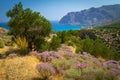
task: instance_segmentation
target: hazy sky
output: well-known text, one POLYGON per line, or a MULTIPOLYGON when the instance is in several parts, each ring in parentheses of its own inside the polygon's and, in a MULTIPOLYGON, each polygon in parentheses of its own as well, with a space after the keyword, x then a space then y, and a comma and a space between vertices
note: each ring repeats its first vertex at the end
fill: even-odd
POLYGON ((103 5, 109 5, 116 4, 120 4, 120 0, 0 0, 0 22, 4 22, 8 21, 8 18, 6 17, 6 13, 9 9, 13 9, 12 8, 16 3, 21 2, 23 3, 23 7, 26 8, 30 8, 34 11, 35 11, 39 12, 49 20, 60 20, 61 18, 62 17, 68 13, 68 12, 75 11, 79 11, 85 9, 87 9, 91 7, 99 7, 103 5))

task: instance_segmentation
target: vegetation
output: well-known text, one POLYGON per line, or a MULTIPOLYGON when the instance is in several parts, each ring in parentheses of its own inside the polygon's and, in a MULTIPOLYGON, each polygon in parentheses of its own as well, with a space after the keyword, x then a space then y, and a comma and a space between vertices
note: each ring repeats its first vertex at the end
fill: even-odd
POLYGON ((34 49, 40 52, 47 51, 49 50, 49 44, 45 39, 40 37, 41 38, 37 38, 34 43, 35 45, 32 47, 36 48, 34 49))
MULTIPOLYGON (((51 29, 49 21, 48 21, 42 16, 37 12, 34 12, 29 9, 23 9, 21 3, 15 5, 12 10, 7 11, 7 16, 10 17, 10 21, 8 23, 10 27, 10 33, 13 37, 13 38, 14 43, 16 43, 18 51, 14 51, 17 49, 11 48, 10 48, 9 53, 7 52, 0 54, 0 66, 0 79, 5 80, 119 80, 120 78, 120 62, 115 60, 120 60, 119 49, 119 40, 120 34, 119 27, 119 23, 115 24, 109 25, 110 27, 101 27, 92 29, 82 29, 78 31, 66 31, 58 32, 50 37, 49 36, 51 29), (76 49, 76 52, 73 52, 71 48, 70 47, 76 49), (22 56, 17 53, 19 53, 26 56, 22 56), (111 27, 116 25, 115 28, 111 27), (114 59, 114 60, 110 60, 110 59, 114 59)), ((6 33, 0 33, 0 49, 2 45, 3 46, 7 46, 6 44, 9 40, 5 41, 2 35, 9 36, 10 36, 10 43, 11 42, 12 42, 11 38, 12 38, 11 36, 6 33)), ((14 47, 15 46, 13 43, 13 46, 9 46, 10 47, 14 47)))
POLYGON ((94 31, 96 34, 96 36, 103 40, 107 45, 109 47, 117 53, 120 53, 120 44, 119 46, 120 42, 120 37, 119 39, 120 35, 120 23, 114 23, 116 24, 107 25, 99 27, 95 27, 94 31))
POLYGON ((42 64, 37 64, 36 69, 37 67, 37 69, 40 73, 44 80, 48 80, 50 76, 55 74, 56 72, 54 68, 53 68, 51 64, 47 63, 40 63, 42 64))
POLYGON ((4 48, 4 44, 2 40, 0 38, 0 48, 4 48))
POLYGON ((93 30, 86 29, 83 29, 79 30, 79 36, 81 39, 85 39, 87 35, 90 39, 96 40, 95 39, 97 38, 93 30))
POLYGON ((35 56, 32 56, 18 57, 19 56, 11 58, 10 57, 6 59, 1 59, 0 62, 0 79, 3 80, 33 80, 34 78, 38 79, 36 78, 40 78, 39 74, 36 69, 36 65, 40 62, 39 61, 35 56))
POLYGON ((16 44, 19 49, 20 53, 24 55, 28 53, 28 43, 26 39, 27 38, 23 38, 19 36, 17 36, 14 41, 15 41, 16 44))
MULTIPOLYGON (((109 49, 103 41, 95 37, 95 33, 93 36, 93 34, 89 35, 88 32, 90 32, 90 29, 87 33, 87 31, 86 29, 84 34, 84 31, 84 30, 79 34, 81 35, 80 37, 78 36, 74 36, 74 34, 69 32, 70 31, 66 32, 65 31, 61 32, 58 32, 57 35, 63 42, 63 43, 76 47, 76 51, 77 53, 85 51, 83 52, 87 52, 97 57, 102 57, 107 59, 111 59, 111 54, 112 56, 113 52, 110 48, 109 49), (83 38, 82 35, 83 37, 83 35, 87 37, 83 38), (82 36, 82 38, 81 40, 81 38, 82 36)), ((77 33, 77 31, 74 31, 74 33, 77 33)))
POLYGON ((7 13, 7 15, 10 19, 8 23, 8 24, 10 27, 10 32, 13 36, 14 34, 14 37, 18 36, 26 38, 26 39, 28 43, 28 49, 31 50, 32 50, 33 47, 31 46, 36 46, 36 49, 38 49, 35 43, 37 39, 38 40, 40 38, 45 38, 43 37, 49 36, 49 35, 51 31, 51 27, 50 23, 47 19, 42 16, 41 16, 39 12, 34 12, 28 8, 27 9, 23 9, 22 3, 21 2, 17 4, 12 8, 14 9, 9 10, 7 13))
POLYGON ((50 45, 50 50, 54 50, 52 51, 56 50, 58 50, 56 49, 60 47, 61 39, 60 41, 59 37, 55 36, 54 35, 51 41, 49 47, 50 45))

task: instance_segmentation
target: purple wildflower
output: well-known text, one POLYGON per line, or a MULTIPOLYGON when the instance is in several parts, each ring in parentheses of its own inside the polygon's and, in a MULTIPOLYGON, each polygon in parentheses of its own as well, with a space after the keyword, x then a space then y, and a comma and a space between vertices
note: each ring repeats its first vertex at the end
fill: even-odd
POLYGON ((49 60, 47 61, 51 61, 55 59, 53 56, 49 56, 47 59, 49 60))
POLYGON ((74 65, 76 69, 77 68, 82 68, 80 69, 85 68, 87 67, 87 64, 81 63, 78 61, 77 62, 76 61, 74 65))
POLYGON ((65 71, 63 69, 58 72, 63 73, 65 72, 65 71))
POLYGON ((49 52, 45 51, 47 52, 43 52, 37 55, 39 56, 37 56, 41 61, 45 62, 52 61, 52 60, 60 58, 60 54, 57 52, 49 52))
POLYGON ((37 69, 40 73, 43 78, 46 77, 48 77, 56 73, 56 71, 52 65, 48 63, 40 63, 42 64, 37 64, 36 69, 37 67, 37 69))
POLYGON ((59 58, 60 56, 60 54, 56 52, 54 53, 54 57, 59 58))

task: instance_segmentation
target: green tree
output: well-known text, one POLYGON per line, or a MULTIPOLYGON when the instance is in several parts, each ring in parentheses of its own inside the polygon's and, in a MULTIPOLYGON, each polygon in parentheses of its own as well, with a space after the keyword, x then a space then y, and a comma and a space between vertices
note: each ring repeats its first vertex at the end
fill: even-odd
POLYGON ((32 48, 32 45, 35 45, 36 40, 40 37, 44 37, 43 38, 49 35, 51 31, 51 25, 50 23, 45 17, 41 16, 39 12, 34 12, 28 8, 27 9, 23 9, 22 3, 20 2, 14 6, 13 9, 9 10, 7 13, 7 15, 10 19, 8 23, 8 24, 10 27, 10 33, 15 37, 19 35, 19 36, 27 38, 25 39, 28 40, 28 47, 31 51, 32 48))

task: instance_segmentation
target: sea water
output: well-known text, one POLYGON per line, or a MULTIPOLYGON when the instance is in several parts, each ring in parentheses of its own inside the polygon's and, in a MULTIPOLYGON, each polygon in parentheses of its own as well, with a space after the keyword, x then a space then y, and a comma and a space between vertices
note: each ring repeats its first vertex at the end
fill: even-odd
MULTIPOLYGON (((75 25, 65 24, 61 24, 57 21, 52 21, 50 22, 52 27, 52 31, 63 31, 74 30, 78 30, 82 27, 79 25, 75 25)), ((0 23, 0 27, 2 27, 8 30, 10 29, 8 25, 6 24, 8 23, 0 23)))
POLYGON ((74 30, 78 30, 82 27, 79 25, 75 25, 65 24, 61 24, 57 21, 51 21, 52 29, 54 31, 63 31, 74 30))

